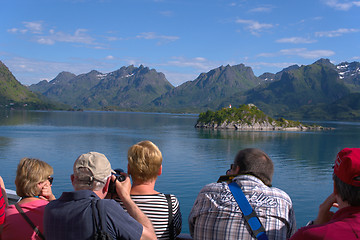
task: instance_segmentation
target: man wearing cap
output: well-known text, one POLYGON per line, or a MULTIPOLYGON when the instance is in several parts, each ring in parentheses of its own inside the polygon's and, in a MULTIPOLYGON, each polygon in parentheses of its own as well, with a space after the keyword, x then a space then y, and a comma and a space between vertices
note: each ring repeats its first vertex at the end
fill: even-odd
POLYGON ((93 239, 96 229, 103 226, 103 230, 114 239, 157 239, 151 223, 131 199, 130 196, 131 185, 129 177, 124 173, 123 174, 127 178, 122 182, 116 181, 115 176, 110 175, 113 171, 109 162, 105 155, 95 152, 90 152, 85 154, 80 155, 75 162, 73 168, 74 173, 70 176, 75 191, 71 192, 64 192, 59 199, 51 202, 46 206, 44 216, 44 232, 47 240, 67 239, 68 240, 93 239), (115 181, 116 191, 121 200, 125 203, 128 212, 127 214, 118 203, 111 199, 104 199, 108 191, 110 181, 115 181))
MULTIPOLYGON (((268 239, 288 239, 296 230, 296 222, 291 199, 285 192, 277 188, 271 186, 272 179, 274 168, 273 163, 267 154, 259 149, 253 148, 250 148, 239 151, 228 173, 227 179, 230 179, 232 186, 235 184, 238 189, 240 187, 246 198, 245 201, 249 203, 256 213, 265 230, 268 239)), ((189 215, 189 225, 190 233, 194 239, 255 239, 256 231, 252 231, 246 221, 243 213, 234 197, 230 184, 223 182, 207 184, 200 192, 189 215)))
POLYGON ((316 220, 309 222, 307 226, 299 229, 290 240, 305 239, 344 239, 360 239, 360 148, 345 148, 338 153, 334 165, 333 179, 334 183, 333 193, 320 205, 318 215, 316 220), (331 207, 337 207, 338 211, 334 212, 330 211, 331 207))

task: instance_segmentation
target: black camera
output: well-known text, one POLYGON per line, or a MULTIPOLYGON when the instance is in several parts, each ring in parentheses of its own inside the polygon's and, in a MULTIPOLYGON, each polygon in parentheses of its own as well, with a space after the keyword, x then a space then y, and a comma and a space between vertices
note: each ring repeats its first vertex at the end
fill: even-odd
POLYGON ((120 173, 124 172, 124 170, 119 168, 120 169, 114 169, 115 173, 111 173, 116 177, 116 180, 114 181, 110 180, 108 191, 110 193, 116 193, 116 187, 115 183, 117 179, 119 181, 121 182, 125 180, 127 178, 120 173))

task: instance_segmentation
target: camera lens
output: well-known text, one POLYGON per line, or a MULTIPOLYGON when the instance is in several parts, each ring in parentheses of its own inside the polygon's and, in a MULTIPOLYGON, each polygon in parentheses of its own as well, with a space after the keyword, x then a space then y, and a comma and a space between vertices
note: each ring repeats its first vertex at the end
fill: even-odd
MULTIPOLYGON (((125 180, 127 178, 120 173, 124 172, 124 170, 120 168, 116 169, 114 169, 115 173, 111 173, 116 177, 116 180, 121 182, 125 180)), ((108 191, 110 193, 116 193, 116 188, 115 181, 110 180, 108 191)))
POLYGON ((116 179, 121 182, 125 180, 126 179, 125 176, 121 175, 116 175, 116 179))

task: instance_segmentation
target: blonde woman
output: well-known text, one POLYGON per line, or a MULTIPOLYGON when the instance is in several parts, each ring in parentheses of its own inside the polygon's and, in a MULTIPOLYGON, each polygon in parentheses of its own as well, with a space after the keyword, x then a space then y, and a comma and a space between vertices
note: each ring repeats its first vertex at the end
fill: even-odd
POLYGON ((51 176, 53 173, 53 168, 48 164, 38 159, 30 158, 23 158, 18 165, 17 169, 15 182, 17 195, 21 197, 21 200, 15 205, 10 205, 5 211, 6 218, 1 235, 2 239, 42 239, 43 229, 43 215, 45 207, 49 201, 55 200, 55 196, 52 193, 51 187, 53 178, 51 176), (30 222, 34 225, 32 227, 30 222))
POLYGON ((128 173, 132 179, 131 197, 136 204, 147 216, 151 221, 158 239, 173 239, 181 232, 182 220, 179 203, 178 199, 174 195, 161 193, 154 189, 157 178, 162 174, 162 154, 156 145, 150 141, 142 141, 130 147, 128 151, 128 173))

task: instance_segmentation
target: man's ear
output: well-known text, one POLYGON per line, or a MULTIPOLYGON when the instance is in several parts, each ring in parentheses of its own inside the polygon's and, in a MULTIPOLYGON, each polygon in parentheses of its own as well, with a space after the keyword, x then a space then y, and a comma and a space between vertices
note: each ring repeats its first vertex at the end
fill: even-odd
POLYGON ((158 171, 158 175, 159 177, 162 173, 162 165, 161 165, 158 171))
POLYGON ((74 180, 75 176, 74 178, 74 174, 72 174, 71 173, 70 178, 73 185, 74 180))
POLYGON ((127 174, 130 175, 131 174, 130 165, 128 163, 127 168, 127 174))
POLYGON ((237 164, 235 167, 234 173, 235 171, 235 174, 239 174, 240 170, 240 168, 237 164))
POLYGON ((109 176, 105 185, 102 190, 103 193, 106 194, 108 192, 109 184, 111 180, 111 175, 110 178, 109 176))

